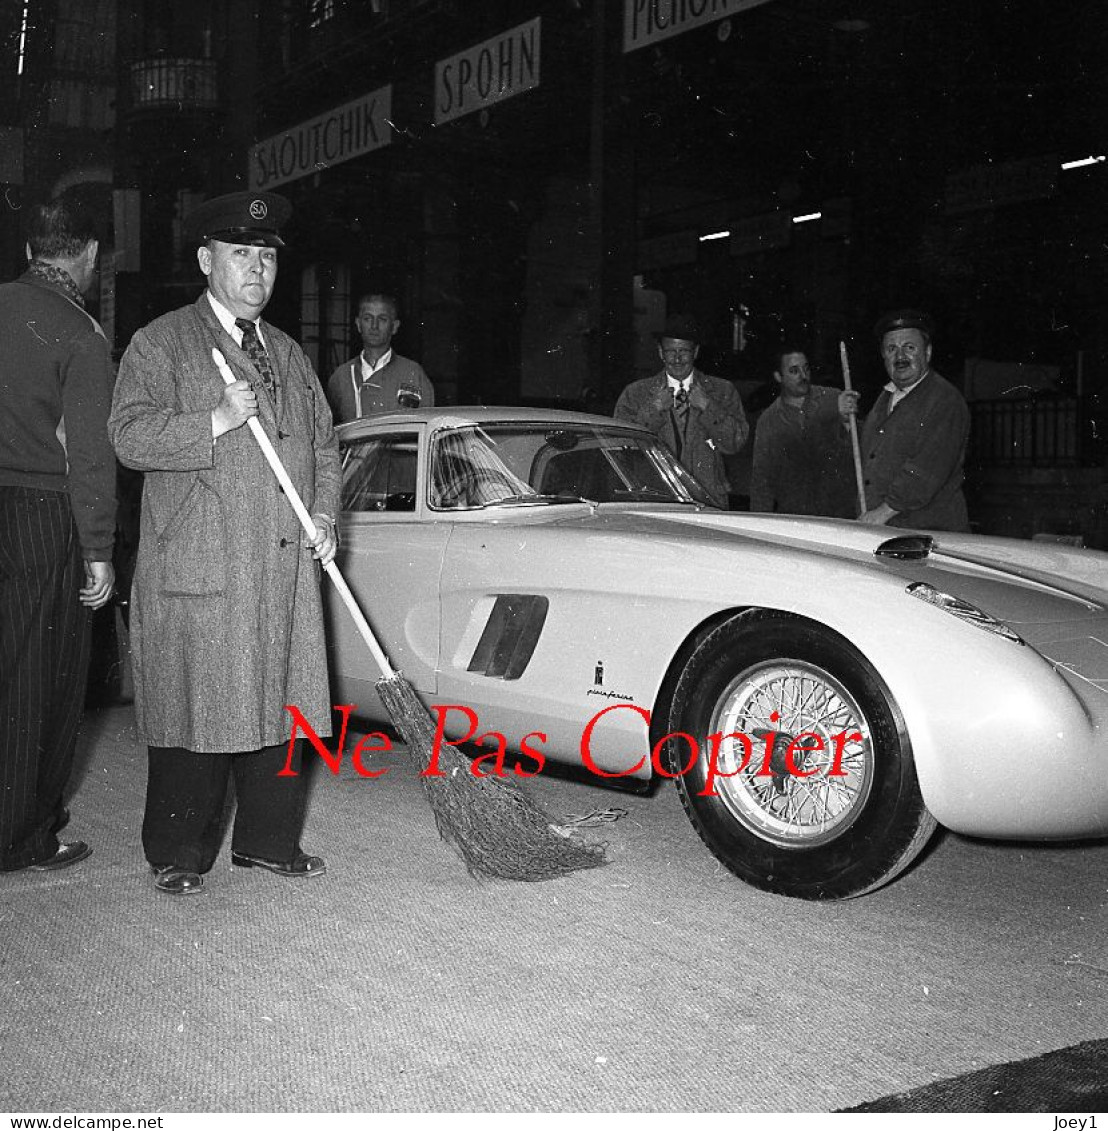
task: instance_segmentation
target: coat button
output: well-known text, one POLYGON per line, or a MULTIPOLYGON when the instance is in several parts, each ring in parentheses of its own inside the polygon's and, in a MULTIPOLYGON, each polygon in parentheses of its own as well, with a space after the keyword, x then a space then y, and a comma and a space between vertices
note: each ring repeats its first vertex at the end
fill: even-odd
POLYGON ((280 548, 285 548, 288 546, 289 542, 287 538, 281 538, 279 542, 280 548))

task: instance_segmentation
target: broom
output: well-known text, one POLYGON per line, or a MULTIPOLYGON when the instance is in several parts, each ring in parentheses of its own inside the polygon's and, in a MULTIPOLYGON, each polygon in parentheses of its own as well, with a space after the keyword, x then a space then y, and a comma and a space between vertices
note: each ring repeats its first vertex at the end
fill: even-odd
MULTIPOLYGON (((856 413, 851 413, 849 417, 849 427, 856 484, 859 501, 859 518, 867 509, 860 446, 857 427, 856 413)), ((845 390, 852 391, 851 377, 846 345, 845 341, 840 341, 840 357, 845 390)))
MULTIPOLYGON (((586 844, 553 819, 516 786, 497 776, 476 776, 467 760, 453 746, 439 751, 437 775, 420 774, 441 837, 459 853, 471 875, 530 881, 549 879, 606 863, 605 845, 586 844)), ((393 669, 334 560, 324 566, 382 674, 375 687, 392 721, 424 771, 432 762, 436 729, 429 714, 402 673, 393 669)), ((254 416, 246 421, 308 537, 314 540, 318 531, 260 421, 254 416)), ((212 348, 212 357, 226 385, 237 380, 219 348, 212 348)))

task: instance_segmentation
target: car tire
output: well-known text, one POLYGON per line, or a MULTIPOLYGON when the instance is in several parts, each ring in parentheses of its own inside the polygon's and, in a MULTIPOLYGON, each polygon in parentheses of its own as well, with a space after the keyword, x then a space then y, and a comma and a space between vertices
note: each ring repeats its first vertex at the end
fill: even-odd
POLYGON ((669 734, 663 757, 690 820, 710 850, 732 873, 758 888, 792 897, 815 900, 843 899, 865 894, 895 878, 921 852, 937 825, 922 801, 906 726, 886 685, 865 657, 843 637, 814 622, 786 614, 757 610, 737 615, 710 632, 690 655, 677 680, 668 712, 669 734))

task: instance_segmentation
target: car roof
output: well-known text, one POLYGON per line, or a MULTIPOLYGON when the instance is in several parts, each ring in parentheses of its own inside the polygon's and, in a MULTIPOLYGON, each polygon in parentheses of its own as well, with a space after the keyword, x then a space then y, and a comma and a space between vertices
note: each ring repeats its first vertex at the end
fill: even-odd
POLYGON ((376 414, 343 424, 336 430, 341 440, 350 440, 368 432, 388 428, 429 425, 434 428, 461 427, 477 424, 504 423, 532 423, 546 425, 591 425, 622 428, 649 433, 647 429, 628 421, 620 421, 611 417, 558 409, 521 406, 442 406, 376 414))

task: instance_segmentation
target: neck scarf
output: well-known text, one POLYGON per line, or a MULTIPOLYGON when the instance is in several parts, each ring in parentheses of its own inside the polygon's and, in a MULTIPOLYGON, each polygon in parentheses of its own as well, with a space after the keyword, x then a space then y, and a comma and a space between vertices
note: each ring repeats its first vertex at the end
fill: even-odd
POLYGON ((62 268, 40 259, 35 258, 29 262, 26 274, 53 285, 83 309, 85 305, 83 295, 70 274, 62 268))

